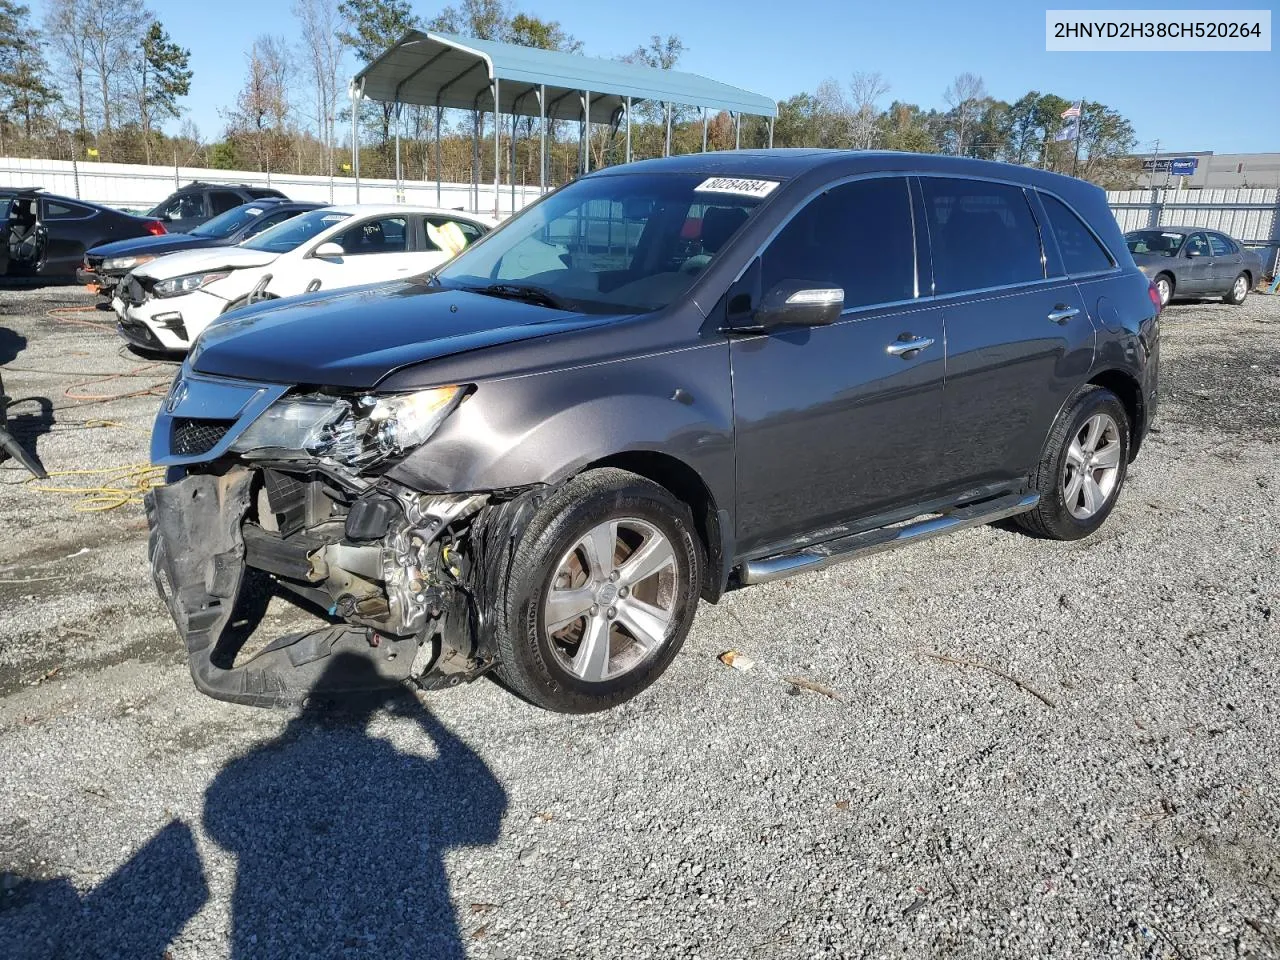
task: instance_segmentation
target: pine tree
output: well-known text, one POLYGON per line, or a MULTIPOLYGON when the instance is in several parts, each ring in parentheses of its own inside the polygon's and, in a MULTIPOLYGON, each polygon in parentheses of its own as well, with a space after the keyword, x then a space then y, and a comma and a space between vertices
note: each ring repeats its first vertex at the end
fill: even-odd
POLYGON ((181 111, 177 101, 189 93, 192 73, 189 67, 190 51, 174 43, 159 21, 152 21, 140 44, 141 59, 138 70, 138 103, 148 164, 151 159, 152 127, 158 122, 179 116, 181 111))
POLYGON ((11 0, 0 0, 0 128, 12 123, 12 118, 20 118, 24 137, 31 138, 34 127, 49 107, 58 101, 58 95, 44 80, 49 72, 41 50, 38 33, 30 19, 30 9, 11 0))

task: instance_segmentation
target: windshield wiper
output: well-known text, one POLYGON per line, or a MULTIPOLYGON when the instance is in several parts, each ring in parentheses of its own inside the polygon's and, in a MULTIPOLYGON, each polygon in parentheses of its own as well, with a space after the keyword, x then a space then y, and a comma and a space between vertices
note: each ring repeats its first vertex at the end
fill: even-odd
POLYGON ((498 283, 482 287, 471 287, 465 288, 470 292, 507 299, 517 300, 560 310, 569 310, 573 309, 569 303, 541 287, 531 285, 507 283, 498 283))

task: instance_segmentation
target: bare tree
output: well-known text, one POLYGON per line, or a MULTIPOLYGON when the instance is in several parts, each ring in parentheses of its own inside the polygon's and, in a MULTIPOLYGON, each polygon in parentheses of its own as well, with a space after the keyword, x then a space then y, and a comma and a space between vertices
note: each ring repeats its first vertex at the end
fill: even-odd
POLYGON ((82 146, 87 137, 88 127, 86 88, 89 59, 89 37, 81 27, 89 0, 49 0, 44 21, 44 34, 52 45, 57 73, 74 88, 76 117, 82 146))
POLYGON ((299 43, 303 62, 302 70, 310 87, 318 137, 325 144, 327 172, 333 174, 333 161, 334 125, 340 91, 340 73, 345 46, 339 35, 344 22, 338 8, 338 0, 294 0, 292 10, 300 25, 299 43))
POLYGON ((235 106, 227 115, 229 137, 245 147, 256 161, 260 170, 271 171, 285 140, 285 125, 288 115, 288 61, 284 42, 270 35, 257 38, 246 56, 248 71, 244 86, 237 98, 235 106))
POLYGON ((818 146, 832 148, 841 148, 851 146, 851 122, 852 108, 843 88, 834 78, 827 78, 821 82, 814 95, 813 117, 818 146))
POLYGON ((889 92, 890 87, 879 72, 860 72, 853 73, 849 85, 852 113, 849 126, 853 146, 858 149, 869 149, 875 145, 879 113, 877 105, 878 101, 889 92))
POLYGON ((132 98, 122 94, 126 88, 132 88, 131 73, 136 67, 134 51, 151 19, 140 0, 118 0, 111 4, 91 2, 84 5, 80 12, 83 20, 75 27, 87 36, 88 67, 90 75, 96 79, 101 102, 102 131, 111 134, 113 109, 132 98))
POLYGON ((965 155, 969 148, 973 138, 974 130, 981 118, 983 103, 988 97, 984 82, 980 76, 967 72, 958 75, 944 93, 944 100, 950 108, 950 122, 953 139, 952 152, 958 155, 965 155))

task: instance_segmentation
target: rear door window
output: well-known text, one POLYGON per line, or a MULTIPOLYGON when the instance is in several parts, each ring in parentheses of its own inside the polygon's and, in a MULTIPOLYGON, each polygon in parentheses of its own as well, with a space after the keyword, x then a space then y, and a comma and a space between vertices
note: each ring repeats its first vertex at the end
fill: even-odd
MULTIPOLYGON (((816 287, 842 287, 846 309, 911 299, 915 294, 915 252, 910 201, 906 177, 886 177, 855 181, 834 187, 810 201, 770 243, 762 258, 762 292, 766 293, 780 282, 792 280, 811 283, 816 287)), ((715 217, 708 210, 699 228, 704 234, 715 217)), ((686 234, 695 229, 687 224, 686 234)))
POLYGON ((213 214, 217 215, 240 205, 242 202, 241 198, 234 192, 221 190, 215 190, 210 193, 213 214))
POLYGON ((930 234, 935 293, 944 294, 1025 283, 1045 278, 1039 233, 1023 188, 1006 184, 957 178, 922 177, 921 182, 930 234))
POLYGON ((1113 266, 1110 256, 1076 214, 1061 201, 1047 194, 1040 195, 1067 274, 1074 275, 1107 270, 1113 266))
POLYGON ((1235 247, 1234 243, 1219 235, 1213 234, 1208 234, 1209 242, 1212 253, 1215 257, 1222 257, 1234 255, 1237 251, 1235 247))

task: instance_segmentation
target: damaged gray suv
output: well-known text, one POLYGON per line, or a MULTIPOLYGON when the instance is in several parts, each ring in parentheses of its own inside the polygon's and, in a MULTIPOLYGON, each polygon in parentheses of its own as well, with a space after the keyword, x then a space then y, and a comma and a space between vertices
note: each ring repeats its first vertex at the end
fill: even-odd
POLYGON ((158 414, 152 460, 169 468, 166 484, 147 496, 154 578, 185 640, 196 686, 215 698, 270 706, 406 682, 433 689, 493 673, 514 693, 553 711, 590 711, 614 706, 649 686, 675 658, 702 598, 1009 516, 1038 536, 1070 541, 1096 531, 1111 511, 1156 410, 1159 298, 1133 261, 1099 189, 1080 181, 1020 167, 955 158, 870 152, 746 151, 649 161, 592 173, 547 196, 429 276, 261 304, 227 315, 199 337, 158 414), (246 651, 250 577, 286 591, 320 617, 315 627, 246 651))

